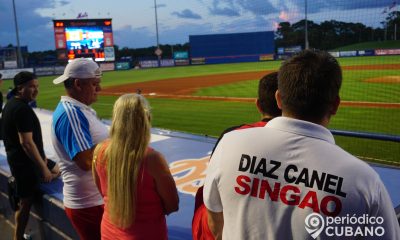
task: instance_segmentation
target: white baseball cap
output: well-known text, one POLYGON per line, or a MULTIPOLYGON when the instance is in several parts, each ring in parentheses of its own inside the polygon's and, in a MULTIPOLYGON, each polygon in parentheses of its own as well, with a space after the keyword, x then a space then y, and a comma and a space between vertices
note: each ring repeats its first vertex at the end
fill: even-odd
POLYGON ((53 80, 53 84, 58 84, 63 82, 69 78, 78 78, 83 79, 96 78, 100 78, 102 74, 102 72, 100 68, 97 63, 90 59, 84 58, 77 58, 68 63, 64 71, 64 74, 53 80))

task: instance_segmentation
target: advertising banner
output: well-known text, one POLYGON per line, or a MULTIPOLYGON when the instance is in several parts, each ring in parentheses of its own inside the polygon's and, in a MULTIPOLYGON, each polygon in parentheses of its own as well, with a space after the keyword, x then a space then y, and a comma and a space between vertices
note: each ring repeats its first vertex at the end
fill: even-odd
MULTIPOLYGON (((278 53, 277 59, 282 59, 282 60, 286 59, 299 52, 302 51, 302 47, 300 46, 292 46, 290 47, 281 47, 277 49, 277 55, 278 53)), ((274 60, 272 59, 266 59, 269 60, 274 60)), ((262 60, 260 59, 260 61, 264 61, 262 60)))
POLYGON ((65 49, 66 47, 65 35, 63 34, 55 34, 56 48, 57 49, 65 49))
POLYGON ((205 58, 192 58, 191 60, 191 64, 194 65, 198 65, 205 64, 205 58))
POLYGON ((158 61, 156 60, 147 60, 143 61, 138 62, 140 63, 140 67, 143 68, 151 68, 158 67, 158 61))
POLYGON ((300 46, 291 46, 293 47, 288 47, 284 48, 284 54, 294 54, 299 52, 302 51, 302 47, 300 46))
POLYGON ((339 58, 340 56, 339 52, 329 52, 329 54, 336 58, 339 58))
POLYGON ((259 58, 260 61, 263 61, 274 60, 274 55, 272 54, 263 54, 265 55, 260 55, 259 58))
POLYGON ((55 75, 62 75, 64 72, 65 66, 55 66, 54 71, 55 71, 55 75))
POLYGON ((22 71, 26 71, 33 72, 33 68, 23 68, 21 69, 6 69, 0 70, 0 72, 3 76, 1 77, 4 79, 13 79, 16 74, 22 71))
POLYGON ((113 36, 112 32, 104 32, 104 46, 107 47, 113 47, 113 36))
POLYGON ((400 49, 379 49, 375 50, 375 55, 399 55, 400 53, 400 49))
POLYGON ((115 56, 114 47, 105 47, 104 49, 104 53, 105 61, 115 61, 115 56))
POLYGON ((178 52, 174 52, 174 59, 188 59, 189 57, 189 55, 187 51, 180 51, 178 52))
POLYGON ((373 56, 375 55, 375 51, 373 50, 359 50, 358 52, 358 56, 373 56))
POLYGON ((189 65, 190 61, 189 63, 189 59, 175 59, 175 66, 184 66, 189 65))
POLYGON ((357 56, 357 51, 340 51, 339 54, 340 57, 352 57, 357 56))
POLYGON ((175 63, 173 59, 163 59, 160 61, 160 65, 163 67, 170 67, 175 66, 175 63))
POLYGON ((55 72, 55 67, 53 66, 50 66, 46 67, 36 67, 34 70, 35 74, 38 76, 43 76, 56 75, 55 72))
POLYGON ((116 62, 115 65, 115 69, 118 70, 127 70, 131 68, 130 63, 128 62, 116 62))
POLYGON ((4 68, 7 69, 11 69, 16 68, 18 67, 17 62, 18 61, 4 61, 4 68))
POLYGON ((114 63, 99 63, 100 69, 103 71, 111 71, 115 70, 115 66, 114 63))

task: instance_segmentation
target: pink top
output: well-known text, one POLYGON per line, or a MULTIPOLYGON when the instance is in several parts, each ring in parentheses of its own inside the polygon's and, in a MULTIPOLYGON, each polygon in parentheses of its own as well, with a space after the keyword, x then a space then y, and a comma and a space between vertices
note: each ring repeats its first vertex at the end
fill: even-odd
POLYGON ((101 238, 104 239, 147 239, 167 239, 167 230, 166 221, 161 199, 156 190, 154 179, 148 172, 146 167, 149 153, 154 150, 150 148, 147 149, 144 161, 138 176, 136 216, 135 221, 131 226, 125 229, 120 228, 112 224, 109 217, 108 207, 107 186, 107 172, 106 167, 107 159, 103 159, 104 155, 103 154, 109 143, 107 140, 103 145, 98 154, 96 164, 96 170, 100 183, 101 193, 104 198, 105 207, 101 225, 101 238))

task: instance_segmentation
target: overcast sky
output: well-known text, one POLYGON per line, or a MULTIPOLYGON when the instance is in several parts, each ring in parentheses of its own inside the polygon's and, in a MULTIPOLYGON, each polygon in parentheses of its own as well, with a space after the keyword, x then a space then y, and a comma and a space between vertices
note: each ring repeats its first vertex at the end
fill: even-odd
MULTIPOLYGON (((154 0, 15 0, 21 46, 28 46, 29 51, 55 50, 52 19, 75 19, 79 13, 87 13, 89 18, 113 18, 114 43, 120 47, 140 48, 156 45, 156 38, 154 4, 154 0)), ((161 44, 171 44, 188 42, 188 35, 218 33, 228 33, 275 30, 278 23, 283 21, 296 22, 304 17, 304 0, 157 0, 158 11, 159 37, 161 44)), ((381 22, 388 15, 381 12, 397 1, 389 0, 308 0, 308 19, 317 22, 334 19, 339 21, 352 22, 360 22, 369 26, 379 27, 381 22)), ((0 0, 0 46, 11 44, 16 45, 16 37, 12 4, 13 0, 0 0)), ((399 9, 397 5, 391 11, 399 9)))

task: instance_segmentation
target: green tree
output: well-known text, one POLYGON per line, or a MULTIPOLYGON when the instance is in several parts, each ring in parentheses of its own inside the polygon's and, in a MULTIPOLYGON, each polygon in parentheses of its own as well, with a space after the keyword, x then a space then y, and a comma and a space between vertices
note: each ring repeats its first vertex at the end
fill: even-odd
MULTIPOLYGON (((398 41, 400 38, 399 30, 400 26, 400 11, 392 11, 394 12, 390 12, 386 18, 386 20, 384 23, 387 27, 387 39, 393 40, 397 39, 398 41), (396 33, 396 37, 395 35, 396 33)), ((385 28, 385 25, 384 26, 385 28)))

